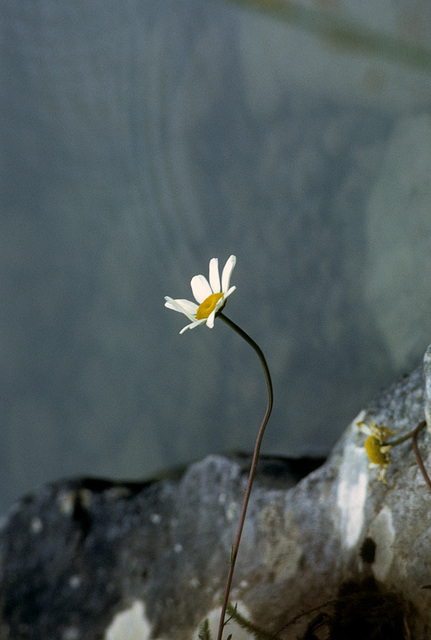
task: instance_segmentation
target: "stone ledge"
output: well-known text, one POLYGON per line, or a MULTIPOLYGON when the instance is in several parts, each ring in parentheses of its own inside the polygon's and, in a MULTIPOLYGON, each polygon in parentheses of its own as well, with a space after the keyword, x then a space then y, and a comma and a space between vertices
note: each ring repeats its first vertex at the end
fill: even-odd
MULTIPOLYGON (((152 638, 178 640, 196 637, 200 621, 209 615, 216 625, 218 604, 225 584, 230 547, 235 535, 248 468, 248 458, 213 456, 191 465, 176 478, 144 483, 118 483, 91 478, 64 480, 47 485, 18 503, 4 520, 0 534, 0 640, 119 640, 152 638)), ((239 602, 239 609, 262 627, 284 639, 310 637, 318 627, 332 638, 363 638, 380 628, 378 637, 428 639, 431 632, 431 554, 429 536, 431 497, 416 463, 410 440, 392 450, 386 485, 378 481, 376 471, 368 468, 363 436, 355 422, 368 419, 406 433, 424 418, 427 399, 424 373, 421 367, 385 392, 351 423, 325 464, 300 480, 292 462, 278 458, 263 458, 251 498, 235 575, 232 601, 239 602)), ((429 434, 423 430, 418 441, 426 467, 431 465, 429 434)), ((231 627, 235 639, 252 637, 231 627)))

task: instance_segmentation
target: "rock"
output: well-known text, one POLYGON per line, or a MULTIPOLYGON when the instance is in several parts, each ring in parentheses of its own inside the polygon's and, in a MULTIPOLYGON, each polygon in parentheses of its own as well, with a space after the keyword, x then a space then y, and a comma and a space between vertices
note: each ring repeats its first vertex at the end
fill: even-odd
POLYGON ((366 211, 366 252, 364 272, 365 278, 365 302, 386 346, 396 371, 410 361, 420 345, 422 350, 430 338, 425 318, 429 318, 431 307, 428 297, 427 279, 431 276, 431 266, 428 258, 431 235, 431 187, 428 179, 431 169, 431 116, 425 113, 401 119, 395 128, 390 138, 376 182, 372 190, 366 211), (416 273, 420 273, 424 276, 412 286, 416 273))
MULTIPOLYGON (((147 638, 150 630, 168 638, 182 637, 186 630, 189 635, 212 605, 215 593, 220 591, 225 580, 231 533, 236 525, 250 458, 238 456, 234 460, 210 455, 203 461, 191 466, 181 478, 151 483, 115 483, 94 478, 65 480, 51 484, 17 504, 3 524, 0 539, 1 558, 0 635, 1 640, 16 638, 70 640, 130 638, 122 634, 125 627, 136 630, 136 638, 147 638)), ((255 496, 283 492, 310 468, 309 463, 272 458, 260 462, 255 496)))
POLYGON ((425 353, 423 362, 425 378, 425 416, 427 423, 427 427, 430 432, 431 430, 431 344, 427 349, 425 353))
POLYGON ((312 4, 303 2, 268 5, 268 13, 272 19, 264 19, 265 12, 246 14, 241 23, 240 51, 244 74, 244 85, 250 106, 255 113, 273 114, 292 87, 342 102, 353 102, 366 106, 375 106, 399 113, 428 107, 429 101, 429 83, 425 80, 423 71, 410 64, 405 65, 395 53, 410 45, 428 48, 430 34, 429 3, 418 1, 413 7, 394 2, 364 2, 359 5, 353 0, 342 0, 336 3, 315 3, 317 10, 313 11, 312 4), (353 34, 350 43, 347 31, 352 28, 360 37, 376 36, 375 47, 360 43, 353 34), (385 37, 394 38, 390 55, 386 46, 385 37), (343 34, 337 31, 336 25, 348 30, 343 34), (275 19, 283 15, 283 5, 287 19, 275 19), (328 20, 328 30, 323 27, 328 20))
MULTIPOLYGON (((208 616, 215 634, 220 599, 224 587, 231 545, 236 531, 249 462, 248 456, 228 458, 214 455, 192 465, 176 477, 150 483, 117 483, 95 479, 70 479, 51 484, 20 501, 3 522, 1 534, 0 640, 100 640, 157 639, 181 640, 197 636, 200 622, 208 616)), ((411 439, 392 449, 386 485, 378 481, 376 469, 369 469, 363 435, 355 423, 368 420, 407 433, 424 419, 424 406, 431 403, 424 390, 430 375, 427 365, 416 370, 382 394, 353 420, 326 463, 295 484, 299 473, 289 461, 278 458, 262 459, 253 491, 237 564, 231 600, 238 603, 238 611, 280 639, 313 638, 319 630, 331 638, 412 638, 424 640, 431 634, 431 552, 429 546, 429 511, 431 496, 413 454, 411 439)), ((431 451, 426 430, 420 431, 419 446, 425 466, 431 465, 431 451)), ((250 639, 252 634, 231 622, 228 628, 234 640, 250 639)))

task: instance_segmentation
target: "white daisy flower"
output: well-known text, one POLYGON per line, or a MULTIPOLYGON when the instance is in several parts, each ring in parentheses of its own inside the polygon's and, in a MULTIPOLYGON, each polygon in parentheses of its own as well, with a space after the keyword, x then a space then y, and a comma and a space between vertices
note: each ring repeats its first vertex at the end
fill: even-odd
POLYGON ((184 299, 173 299, 165 295, 165 306, 170 309, 180 312, 187 316, 191 322, 180 331, 180 335, 188 329, 192 329, 201 324, 206 323, 209 328, 213 328, 216 315, 224 307, 227 297, 231 295, 235 290, 235 286, 230 287, 230 281, 232 273, 236 263, 236 257, 232 254, 226 262, 222 272, 221 282, 220 280, 218 262, 218 258, 211 258, 209 265, 209 281, 202 275, 197 275, 192 278, 191 283, 192 292, 198 304, 194 302, 184 299))

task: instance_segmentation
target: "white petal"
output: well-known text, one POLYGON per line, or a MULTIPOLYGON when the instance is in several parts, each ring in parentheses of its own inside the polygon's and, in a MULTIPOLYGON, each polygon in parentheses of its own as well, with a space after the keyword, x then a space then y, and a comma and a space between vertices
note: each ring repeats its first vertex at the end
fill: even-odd
POLYGON ((165 296, 165 306, 170 309, 184 313, 182 307, 178 304, 176 300, 172 299, 171 297, 165 296))
POLYGON ((194 302, 184 299, 173 299, 167 296, 165 298, 165 306, 168 308, 184 314, 192 320, 195 320, 198 307, 194 302))
POLYGON ((218 258, 211 258, 209 265, 209 282, 213 292, 218 294, 220 291, 220 281, 218 263, 218 258))
POLYGON ((232 286, 224 295, 225 300, 228 296, 229 296, 236 290, 236 286, 232 286))
POLYGON ((232 254, 228 259, 223 269, 222 276, 222 291, 226 293, 229 288, 231 276, 236 263, 236 257, 232 254))
POLYGON ((217 312, 224 306, 226 296, 222 296, 217 302, 215 307, 214 309, 208 317, 207 321, 207 325, 209 328, 213 328, 217 312))
POLYGON ((209 328, 213 328, 214 326, 216 309, 214 309, 210 315, 209 315, 206 323, 209 328))
POLYGON ((176 302, 183 308, 184 312, 188 314, 189 315, 195 316, 198 308, 198 305, 192 301, 185 299, 178 299, 174 301, 176 302))
POLYGON ((205 322, 205 321, 203 318, 202 320, 198 320, 193 322, 190 324, 183 327, 179 333, 182 334, 188 329, 192 329, 205 322))
POLYGON ((191 286, 193 294, 195 298, 199 304, 212 294, 211 288, 206 278, 202 275, 197 275, 192 278, 191 282, 191 286))

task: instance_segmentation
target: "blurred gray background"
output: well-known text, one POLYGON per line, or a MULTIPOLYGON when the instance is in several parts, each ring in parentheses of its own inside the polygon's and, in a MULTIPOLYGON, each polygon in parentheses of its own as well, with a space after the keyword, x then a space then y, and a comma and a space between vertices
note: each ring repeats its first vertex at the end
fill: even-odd
MULTIPOLYGON (((122 479, 147 478, 212 452, 251 451, 266 404, 265 382, 256 354, 219 320, 211 332, 205 326, 178 336, 187 319, 164 308, 163 296, 191 298, 190 278, 197 273, 208 275, 208 260, 216 255, 222 264, 232 252, 238 257, 232 281, 237 287, 225 312, 257 341, 267 356, 274 382, 275 406, 262 451, 290 455, 327 452, 365 403, 385 385, 419 364, 430 337, 431 157, 430 74, 365 51, 355 51, 303 29, 229 3, 206 0, 72 0, 68 2, 14 0, 3 5, 0 29, 1 142, 0 291, 0 510, 48 479, 80 474, 122 479)), ((428 3, 373 2, 339 2, 333 16, 419 44, 430 42, 431 20, 428 3)))

